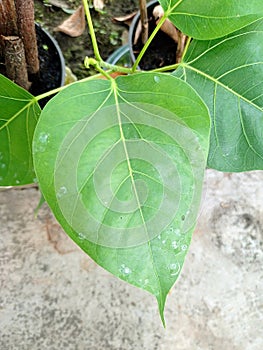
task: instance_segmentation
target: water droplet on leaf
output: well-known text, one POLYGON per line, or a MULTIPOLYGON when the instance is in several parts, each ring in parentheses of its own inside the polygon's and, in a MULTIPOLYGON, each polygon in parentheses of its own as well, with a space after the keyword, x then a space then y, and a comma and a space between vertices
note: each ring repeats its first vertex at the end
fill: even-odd
POLYGON ((177 249, 178 247, 178 245, 176 241, 173 241, 172 243, 172 247, 173 249, 177 249))
POLYGON ((47 144, 49 143, 49 134, 42 132, 41 134, 40 132, 39 139, 38 137, 39 142, 36 146, 35 151, 38 152, 45 152, 47 144))
POLYGON ((175 229, 174 231, 175 235, 180 236, 180 230, 179 229, 175 229))
POLYGON ((57 198, 60 198, 67 193, 67 188, 65 186, 61 186, 63 187, 60 187, 59 191, 57 193, 57 198))
POLYGON ((119 270, 121 273, 122 274, 127 276, 127 275, 131 274, 132 270, 131 272, 131 269, 123 264, 122 264, 119 270))
POLYGON ((39 141, 44 144, 48 142, 49 136, 49 134, 42 132, 41 132, 39 136, 39 141))
POLYGON ((85 235, 81 232, 78 233, 78 238, 81 240, 85 240, 86 239, 85 235))
POLYGON ((180 270, 180 264, 178 263, 173 263, 169 265, 170 274, 171 276, 175 276, 175 275, 179 274, 180 270))
POLYGON ((158 83, 160 82, 160 77, 158 76, 154 76, 154 80, 157 84, 158 83))

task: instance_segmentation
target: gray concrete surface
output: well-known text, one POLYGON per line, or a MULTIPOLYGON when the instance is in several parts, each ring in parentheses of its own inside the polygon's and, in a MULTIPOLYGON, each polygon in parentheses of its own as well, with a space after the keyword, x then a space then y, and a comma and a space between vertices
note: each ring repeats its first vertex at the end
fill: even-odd
POLYGON ((167 329, 163 329, 159 318, 155 301, 150 295, 127 284, 110 275, 95 264, 66 236, 52 217, 47 207, 41 210, 37 219, 33 212, 39 200, 39 192, 35 189, 0 191, 0 350, 7 350, 58 350, 62 349, 93 350, 245 350, 263 350, 263 273, 262 269, 263 255, 263 172, 254 172, 243 174, 224 174, 209 170, 207 173, 205 194, 197 228, 195 232, 189 254, 179 281, 172 290, 167 303, 166 313, 167 329))

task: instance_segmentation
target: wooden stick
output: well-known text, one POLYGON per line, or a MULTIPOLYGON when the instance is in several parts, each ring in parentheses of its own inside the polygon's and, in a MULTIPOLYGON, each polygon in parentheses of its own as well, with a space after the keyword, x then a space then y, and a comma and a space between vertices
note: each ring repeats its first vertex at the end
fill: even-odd
POLYGON ((4 43, 5 48, 4 49, 6 72, 7 77, 22 87, 28 90, 31 84, 29 83, 28 78, 24 48, 22 40, 16 36, 1 36, 4 43))
MULTIPOLYGON (((173 24, 169 19, 166 19, 164 23, 161 27, 160 29, 169 36, 177 43, 178 43, 179 36, 178 38, 178 32, 176 28, 173 24)), ((159 5, 158 5, 154 8, 153 13, 153 15, 156 21, 156 24, 158 24, 160 20, 163 16, 164 15, 164 11, 162 7, 159 5)))
POLYGON ((148 23, 147 6, 146 0, 139 0, 140 9, 141 27, 141 35, 142 43, 145 44, 148 39, 148 23))
POLYGON ((26 59, 28 67, 28 74, 31 75, 38 73, 39 69, 38 51, 34 19, 34 0, 15 0, 15 3, 17 15, 17 23, 19 34, 24 44, 25 52, 26 59))
POLYGON ((5 1, 0 1, 0 34, 4 35, 5 36, 16 35, 14 36, 18 35, 17 25, 17 21, 15 7, 14 0, 3 0, 5 1))
POLYGON ((16 12, 15 7, 14 0, 7 0, 3 1, 0 1, 0 57, 4 56, 4 45, 5 45, 3 40, 1 40, 1 35, 6 36, 14 35, 18 35, 17 24, 16 12))

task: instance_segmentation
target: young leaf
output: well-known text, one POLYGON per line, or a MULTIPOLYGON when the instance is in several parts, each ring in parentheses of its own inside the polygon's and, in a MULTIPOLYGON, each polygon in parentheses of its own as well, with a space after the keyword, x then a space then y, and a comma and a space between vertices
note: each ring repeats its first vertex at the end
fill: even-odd
POLYGON ((180 76, 198 92, 209 108, 212 120, 212 125, 208 166, 226 172, 238 172, 259 169, 263 169, 263 60, 263 20, 262 20, 226 37, 213 41, 193 41, 186 56, 181 68, 173 74, 180 76))
POLYGON ((14 83, 2 75, 0 75, 0 186, 15 186, 33 183, 35 176, 32 157, 32 143, 33 135, 37 121, 41 111, 37 102, 31 94, 14 83))
POLYGON ((207 108, 200 98, 190 86, 181 80, 165 74, 141 73, 130 76, 121 76, 111 81, 98 80, 75 83, 56 95, 43 110, 35 132, 33 146, 35 167, 41 190, 58 221, 73 240, 100 265, 118 277, 136 286, 144 289, 156 296, 162 318, 166 296, 181 271, 184 259, 189 246, 198 210, 209 141, 210 120, 207 108), (44 146, 43 139, 47 140, 44 146))
POLYGON ((213 39, 224 36, 241 28, 263 17, 263 7, 262 0, 222 0, 218 1, 182 0, 158 0, 164 9, 169 14, 169 18, 174 24, 178 28, 185 34, 196 39, 206 40, 213 39))

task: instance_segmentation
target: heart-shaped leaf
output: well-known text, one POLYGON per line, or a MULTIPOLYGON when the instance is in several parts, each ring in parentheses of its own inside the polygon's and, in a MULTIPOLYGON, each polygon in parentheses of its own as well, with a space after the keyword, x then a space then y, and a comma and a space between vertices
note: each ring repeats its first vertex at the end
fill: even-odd
POLYGON ((29 93, 2 75, 0 75, 0 186, 15 186, 33 183, 35 177, 35 173, 33 168, 32 151, 32 141, 35 128, 41 110, 34 96, 29 93))
POLYGON ((181 80, 165 74, 141 73, 130 76, 123 76, 111 81, 95 80, 75 83, 62 91, 50 101, 43 111, 36 129, 33 146, 35 167, 41 190, 59 222, 72 239, 100 265, 118 277, 136 286, 144 289, 156 296, 162 318, 166 296, 179 275, 190 242, 198 211, 204 170, 208 151, 210 120, 207 108, 192 88, 181 80))
POLYGON ((261 20, 249 26, 224 38, 212 41, 193 41, 182 65, 174 74, 186 81, 199 93, 209 108, 212 120, 212 126, 208 166, 226 172, 238 172, 259 169, 263 169, 263 47, 263 21, 261 20))
POLYGON ((204 40, 213 39, 224 36, 245 26, 263 17, 263 5, 262 0, 222 0, 218 1, 182 0, 159 0, 160 3, 169 16, 169 18, 174 24, 178 28, 185 34, 193 38, 204 40))

